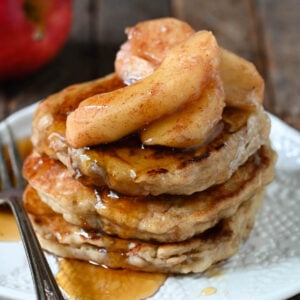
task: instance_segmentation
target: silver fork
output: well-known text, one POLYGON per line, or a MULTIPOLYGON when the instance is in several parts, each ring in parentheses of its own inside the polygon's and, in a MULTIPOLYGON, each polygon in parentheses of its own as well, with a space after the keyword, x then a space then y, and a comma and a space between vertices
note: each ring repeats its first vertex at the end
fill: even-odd
POLYGON ((9 174, 9 173, 4 153, 3 137, 3 133, 0 133, 0 176, 2 189, 0 193, 0 204, 7 203, 10 207, 16 219, 18 227, 23 243, 30 268, 38 300, 62 300, 64 299, 52 273, 41 248, 26 212, 25 211, 22 204, 22 194, 25 186, 25 182, 22 176, 22 160, 14 140, 11 129, 7 124, 3 123, 5 130, 7 133, 7 146, 13 174, 13 183, 9 174))

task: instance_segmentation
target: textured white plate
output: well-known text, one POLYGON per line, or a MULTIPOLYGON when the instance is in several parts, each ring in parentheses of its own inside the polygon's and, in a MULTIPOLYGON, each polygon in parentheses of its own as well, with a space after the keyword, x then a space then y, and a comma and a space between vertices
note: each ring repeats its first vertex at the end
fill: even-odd
MULTIPOLYGON (((263 208, 258 215, 255 227, 250 237, 240 248, 238 253, 229 260, 219 265, 215 277, 209 274, 169 277, 156 295, 150 299, 157 300, 182 299, 187 300, 208 298, 210 300, 224 299, 239 300, 268 300, 285 299, 300 292, 300 133, 287 126, 275 117, 271 116, 272 125, 271 140, 279 156, 276 171, 276 179, 268 188, 263 208), (208 287, 212 287, 215 293, 209 296, 204 294, 208 287)), ((12 243, 0 242, 0 299, 14 299, 31 300, 35 298, 29 271, 21 243, 12 243)), ((36 105, 34 105, 15 113, 6 120, 13 128, 18 137, 24 137, 30 135, 32 115, 36 105)), ((55 257, 48 256, 51 265, 55 270, 55 257)))

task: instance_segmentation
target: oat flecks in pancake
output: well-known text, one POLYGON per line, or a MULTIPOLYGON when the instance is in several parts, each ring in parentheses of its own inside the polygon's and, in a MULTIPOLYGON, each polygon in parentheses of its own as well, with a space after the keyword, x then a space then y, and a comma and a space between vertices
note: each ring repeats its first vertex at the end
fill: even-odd
POLYGON ((136 270, 140 270, 152 272, 168 272, 179 273, 202 272, 214 263, 232 256, 236 252, 241 241, 247 237, 254 223, 255 215, 261 205, 262 191, 260 191, 250 200, 241 205, 235 214, 230 217, 225 219, 217 225, 202 234, 183 242, 177 243, 164 243, 160 244, 140 241, 141 240, 126 240, 104 234, 99 231, 89 231, 77 226, 66 222, 62 217, 41 201, 33 188, 28 187, 24 196, 24 204, 30 216, 43 248, 59 256, 72 258, 76 258, 102 264, 112 268, 117 268, 121 267, 136 270))
POLYGON ((85 186, 73 178, 62 164, 45 156, 37 156, 33 155, 26 160, 24 167, 24 173, 29 182, 38 192, 42 200, 56 211, 62 214, 67 221, 79 225, 99 229, 110 234, 115 234, 123 238, 134 238, 164 242, 182 241, 202 232, 216 224, 220 219, 231 216, 242 202, 246 201, 273 179, 275 154, 270 148, 264 146, 243 165, 239 168, 227 182, 204 191, 188 196, 169 195, 133 197, 117 194, 106 188, 98 190, 85 186))

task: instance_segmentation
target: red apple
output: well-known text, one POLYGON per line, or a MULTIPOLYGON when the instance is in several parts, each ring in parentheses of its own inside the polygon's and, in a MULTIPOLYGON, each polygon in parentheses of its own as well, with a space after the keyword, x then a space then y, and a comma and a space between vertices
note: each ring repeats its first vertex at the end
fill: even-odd
POLYGON ((54 57, 62 46, 67 38, 70 29, 72 17, 72 5, 71 0, 0 0, 0 80, 10 79, 23 76, 36 70, 54 57))

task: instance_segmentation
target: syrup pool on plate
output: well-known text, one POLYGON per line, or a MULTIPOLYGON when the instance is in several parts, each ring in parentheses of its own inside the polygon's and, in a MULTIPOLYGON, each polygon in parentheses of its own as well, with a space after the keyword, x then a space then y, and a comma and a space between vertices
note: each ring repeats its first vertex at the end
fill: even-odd
POLYGON ((70 299, 85 300, 103 299, 108 300, 122 299, 123 300, 135 300, 147 298, 155 294, 165 281, 168 275, 157 273, 147 273, 120 269, 114 270, 106 268, 86 262, 72 259, 58 259, 59 269, 56 279, 59 285, 66 293, 70 299))
POLYGON ((11 212, 9 208, 5 206, 1 207, 0 208, 0 243, 1 241, 8 242, 18 241, 21 239, 20 238, 17 226, 14 217, 11 212))

